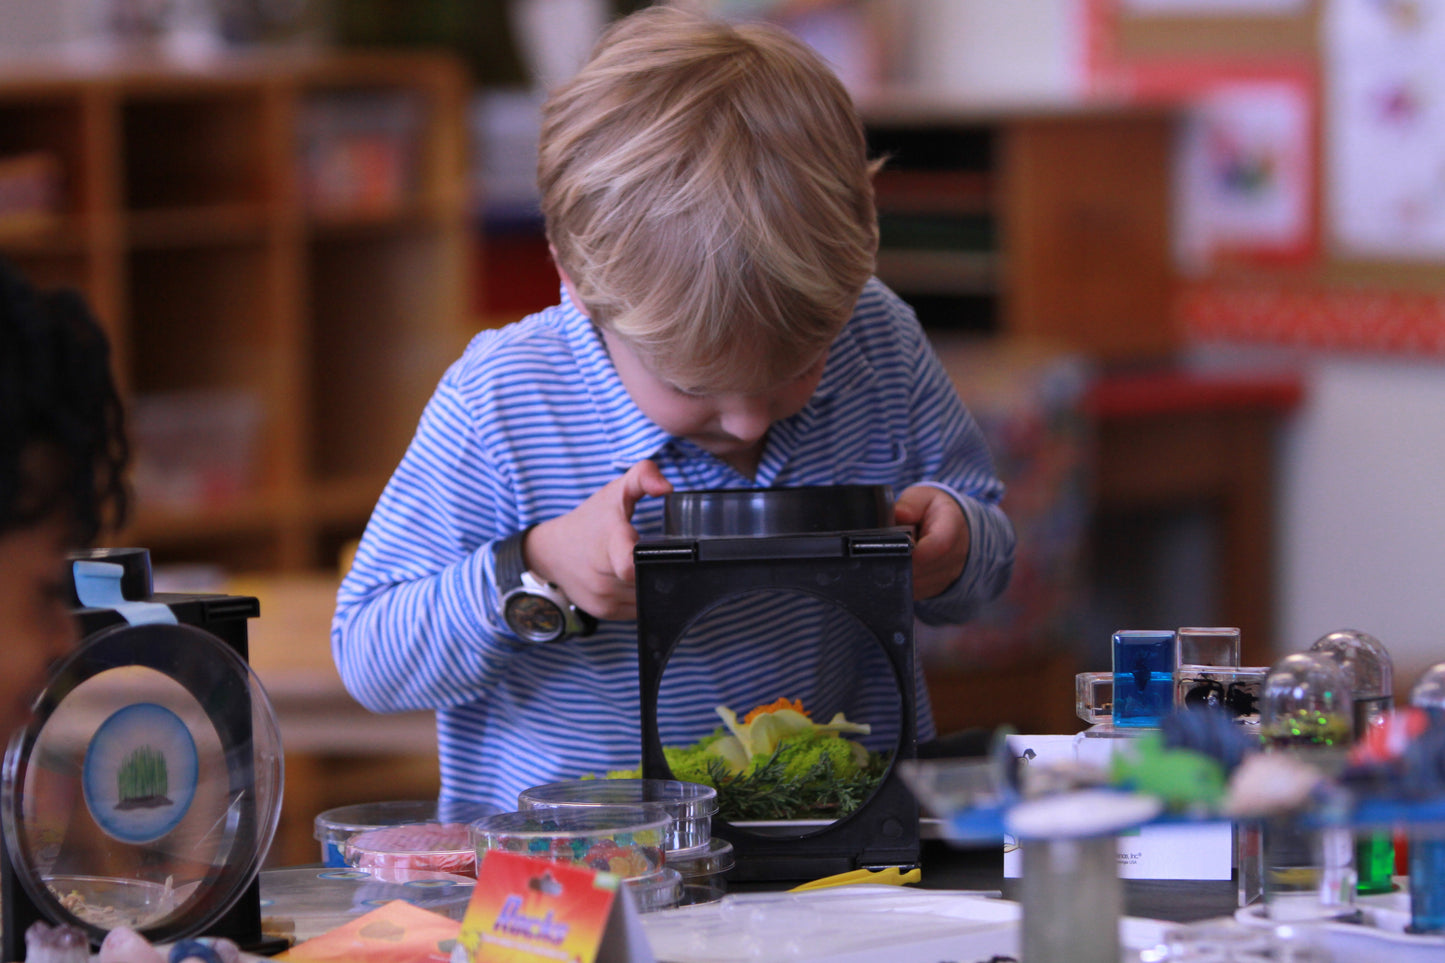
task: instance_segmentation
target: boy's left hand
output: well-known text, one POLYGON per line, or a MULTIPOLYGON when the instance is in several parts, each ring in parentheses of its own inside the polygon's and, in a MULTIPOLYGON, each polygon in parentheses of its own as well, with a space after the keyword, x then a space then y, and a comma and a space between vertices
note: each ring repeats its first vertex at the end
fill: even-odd
POLYGON ((970 529, 962 509, 952 495, 938 487, 923 485, 905 489, 895 504, 895 523, 915 528, 913 559, 913 592, 915 600, 928 599, 940 594, 960 576, 968 558, 970 546, 970 529))

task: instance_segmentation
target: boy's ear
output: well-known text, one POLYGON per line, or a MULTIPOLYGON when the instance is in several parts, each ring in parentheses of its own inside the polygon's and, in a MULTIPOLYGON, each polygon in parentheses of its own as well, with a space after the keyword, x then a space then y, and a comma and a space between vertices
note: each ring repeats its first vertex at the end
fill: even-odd
POLYGON ((560 279, 569 299, 577 310, 585 316, 589 316, 571 279, 561 265, 557 257, 556 247, 549 243, 548 248, 552 260, 560 279))

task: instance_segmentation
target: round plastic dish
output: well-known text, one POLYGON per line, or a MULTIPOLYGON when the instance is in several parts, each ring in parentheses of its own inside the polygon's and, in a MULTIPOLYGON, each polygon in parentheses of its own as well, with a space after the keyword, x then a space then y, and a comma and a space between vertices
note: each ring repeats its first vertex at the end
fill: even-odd
POLYGON ((614 806, 596 806, 583 809, 532 809, 483 817, 471 824, 471 836, 479 863, 490 850, 500 850, 608 871, 624 878, 647 876, 664 868, 666 841, 672 833, 673 818, 658 808, 614 806))
POLYGON ((683 891, 682 877, 675 869, 664 868, 658 872, 642 876, 625 879, 624 884, 632 896, 638 911, 644 913, 665 909, 678 905, 683 891))
POLYGON ((350 805, 327 810, 314 817, 314 836, 321 845, 321 862, 327 867, 343 867, 347 865, 343 850, 344 844, 355 835, 369 830, 392 826, 444 823, 468 824, 477 818, 501 811, 496 807, 481 803, 446 803, 441 806, 434 800, 400 800, 350 805))
POLYGON ((752 489, 724 489, 675 492, 664 496, 664 533, 670 536, 701 537, 773 536, 886 528, 893 524, 892 490, 886 485, 842 485, 752 489))
POLYGON ((668 868, 677 870, 681 876, 682 890, 679 902, 684 905, 714 901, 722 898, 727 892, 726 874, 736 865, 732 843, 719 837, 713 837, 707 845, 687 853, 668 853, 668 868))
POLYGON ((332 930, 393 900, 398 900, 461 921, 474 891, 474 879, 457 875, 424 871, 399 871, 393 879, 383 880, 366 871, 347 868, 298 868, 263 870, 259 882, 263 929, 268 936, 280 936, 299 942, 332 930))
POLYGON ((582 810, 603 806, 627 806, 658 807, 674 818, 674 826, 665 845, 669 864, 677 851, 690 851, 707 846, 711 837, 711 818, 718 808, 717 793, 713 787, 685 781, 658 779, 591 779, 562 781, 531 788, 518 795, 519 810, 552 809, 557 808, 582 810))
POLYGON ((465 823, 437 823, 433 822, 380 827, 356 834, 342 844, 342 852, 348 866, 369 872, 383 880, 400 879, 416 870, 460 875, 476 878, 476 853, 471 842, 469 826, 465 823))
POLYGON ((280 816, 283 761, 279 726, 263 687, 241 657, 217 636, 185 623, 119 624, 93 633, 57 667, 37 705, 36 718, 12 740, 3 765, 3 822, 8 859, 16 877, 44 919, 80 926, 94 944, 116 926, 129 926, 153 942, 170 942, 203 932, 232 908, 257 877, 280 816))

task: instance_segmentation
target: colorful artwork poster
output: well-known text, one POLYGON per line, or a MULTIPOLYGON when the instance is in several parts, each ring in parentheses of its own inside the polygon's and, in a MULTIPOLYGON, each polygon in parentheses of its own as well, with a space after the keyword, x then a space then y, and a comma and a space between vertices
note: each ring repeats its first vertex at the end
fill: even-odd
POLYGON ((1176 158, 1176 243, 1182 265, 1205 268, 1225 257, 1304 260, 1313 254, 1315 243, 1314 109, 1309 87, 1290 79, 1219 80, 1195 98, 1186 117, 1176 158))
POLYGON ((1445 257, 1445 4, 1428 0, 1330 0, 1324 18, 1324 54, 1329 79, 1327 93, 1327 161, 1330 174, 1327 207, 1331 239, 1339 255, 1365 258, 1434 259, 1445 257))
POLYGON ((612 874, 494 849, 486 853, 478 870, 478 881, 462 924, 459 941, 473 963, 538 963, 542 961, 564 961, 568 963, 590 963, 597 958, 620 885, 620 878, 612 874))
POLYGON ((1319 73, 1311 59, 1282 57, 1268 62, 1200 57, 1125 55, 1116 43, 1125 0, 1084 0, 1088 8, 1091 89, 1099 94, 1178 110, 1183 118, 1175 158, 1175 247, 1182 269, 1202 272, 1221 258, 1247 262, 1306 262, 1319 248, 1319 73))

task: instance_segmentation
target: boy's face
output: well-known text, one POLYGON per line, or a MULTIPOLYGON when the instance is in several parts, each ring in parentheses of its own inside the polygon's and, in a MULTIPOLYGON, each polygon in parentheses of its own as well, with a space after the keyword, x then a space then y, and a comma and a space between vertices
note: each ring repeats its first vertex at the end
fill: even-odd
POLYGON ((67 548, 66 529, 58 519, 0 534, 0 647, 4 653, 4 671, 0 673, 0 740, 26 721, 30 705, 44 683, 51 663, 67 653, 75 641, 75 625, 64 598, 64 576, 67 548))
POLYGON ((693 393, 652 371, 625 341, 606 329, 601 331, 615 369, 633 401, 655 423, 673 436, 686 438, 751 477, 755 473, 770 425, 799 412, 812 396, 822 377, 827 355, 826 351, 795 377, 762 392, 736 393, 693 393))

